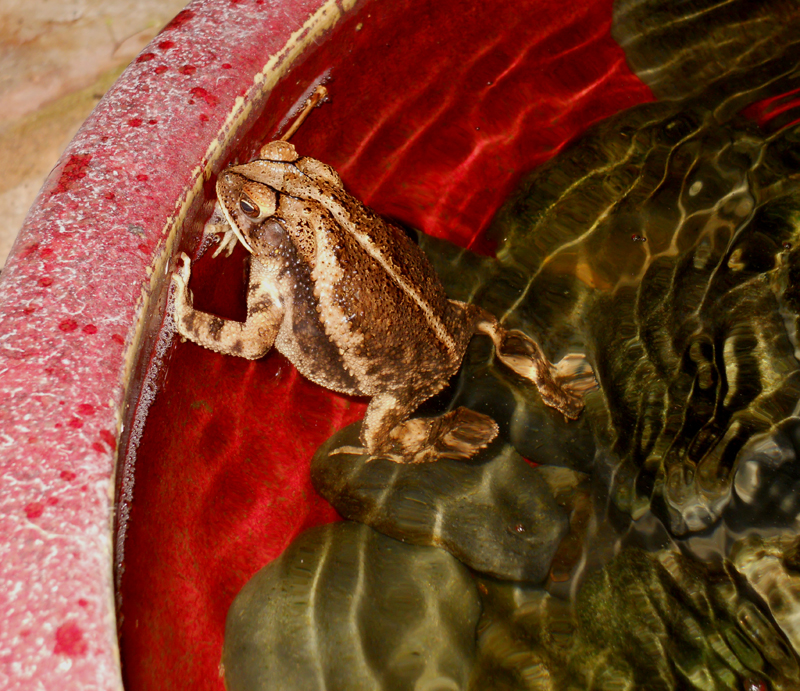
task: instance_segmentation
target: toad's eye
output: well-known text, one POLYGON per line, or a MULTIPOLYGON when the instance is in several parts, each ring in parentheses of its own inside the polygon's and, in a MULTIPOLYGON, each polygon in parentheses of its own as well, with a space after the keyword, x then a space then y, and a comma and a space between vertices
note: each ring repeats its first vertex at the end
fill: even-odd
POLYGON ((260 211, 258 207, 250 198, 245 195, 241 197, 239 204, 241 211, 247 216, 251 218, 256 218, 260 215, 260 211))

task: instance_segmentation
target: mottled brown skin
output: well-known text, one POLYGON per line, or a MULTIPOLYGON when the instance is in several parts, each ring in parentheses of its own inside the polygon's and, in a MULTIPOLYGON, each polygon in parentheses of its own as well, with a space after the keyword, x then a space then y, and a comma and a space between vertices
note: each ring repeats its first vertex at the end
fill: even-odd
POLYGON ((545 402, 573 420, 581 413, 582 401, 566 382, 565 371, 547 361, 536 343, 519 331, 506 332, 489 313, 478 307, 449 299, 423 252, 400 230, 347 194, 336 171, 315 159, 298 157, 292 145, 279 140, 263 147, 260 160, 226 169, 217 181, 217 194, 224 214, 236 236, 251 253, 247 319, 243 324, 194 310, 188 287, 190 264, 187 255, 176 274, 175 321, 180 335, 217 352, 254 359, 262 356, 273 346, 286 356, 304 376, 324 387, 344 393, 372 397, 362 426, 361 441, 366 449, 345 448, 339 452, 365 451, 401 462, 433 461, 442 458, 468 458, 490 443, 498 431, 493 419, 462 407, 436 418, 407 419, 421 403, 441 390, 459 367, 471 337, 479 331, 492 337, 501 361, 536 384, 545 402))

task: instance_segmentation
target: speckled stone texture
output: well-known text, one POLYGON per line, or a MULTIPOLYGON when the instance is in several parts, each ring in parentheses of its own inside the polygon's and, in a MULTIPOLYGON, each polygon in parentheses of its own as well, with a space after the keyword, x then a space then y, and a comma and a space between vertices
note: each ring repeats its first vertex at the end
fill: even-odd
POLYGON ((4 264, 24 220, 43 182, 81 125, 128 64, 186 4, 187 0, 64 0, 57 3, 6 0, 0 3, 0 74, 0 167, 4 172, 0 185, 0 265, 4 264))
POLYGON ((164 310, 168 261, 175 248, 194 244, 199 228, 184 227, 183 219, 198 207, 203 184, 224 162, 228 147, 248 121, 252 104, 262 102, 278 77, 354 3, 313 0, 282 2, 211 0, 189 4, 139 56, 93 112, 50 175, 24 225, 0 280, 0 553, 0 687, 4 689, 118 689, 122 687, 115 624, 112 567, 112 528, 117 450, 127 443, 129 423, 135 417, 127 402, 136 399, 164 310))

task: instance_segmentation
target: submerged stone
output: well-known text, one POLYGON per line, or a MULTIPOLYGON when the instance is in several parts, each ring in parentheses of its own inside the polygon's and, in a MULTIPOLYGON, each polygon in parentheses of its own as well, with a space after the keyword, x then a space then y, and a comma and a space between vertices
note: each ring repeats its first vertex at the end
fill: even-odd
POLYGON ((467 461, 445 460, 424 464, 400 464, 378 457, 329 453, 338 447, 357 445, 360 427, 357 423, 336 434, 317 451, 312 463, 312 481, 319 492, 346 518, 365 523, 385 534, 408 543, 441 546, 472 569, 501 579, 540 582, 548 575, 554 554, 569 530, 573 495, 584 478, 582 474, 563 468, 530 467, 510 446, 494 446, 477 458, 467 461))
POLYGON ((751 689, 790 690, 800 685, 800 659, 779 628, 766 614, 762 603, 754 602, 747 584, 730 566, 711 567, 672 551, 652 554, 636 549, 625 549, 604 568, 588 576, 572 605, 540 588, 526 588, 495 582, 481 582, 485 610, 479 628, 478 660, 470 684, 471 691, 541 691, 555 689, 610 691, 624 688, 657 691, 742 691, 751 689))
POLYGON ((366 691, 410 689, 465 689, 474 658, 475 629, 481 610, 475 584, 466 568, 442 549, 405 545, 359 524, 344 522, 314 528, 300 535, 279 558, 261 570, 246 584, 233 603, 227 616, 223 659, 227 691, 366 691))
MULTIPOLYGON (((587 396, 585 412, 576 429, 592 433, 595 453, 589 466, 581 459, 579 468, 605 483, 616 511, 635 519, 653 510, 675 537, 701 532, 716 524, 729 504, 739 456, 750 441, 793 417, 800 394, 800 330, 800 190, 795 181, 800 152, 800 126, 769 135, 741 117, 721 123, 700 104, 665 102, 635 107, 597 124, 560 155, 533 173, 495 221, 494 232, 502 239, 496 262, 481 263, 479 275, 464 276, 457 261, 434 262, 449 292, 468 292, 477 303, 502 317, 504 325, 536 335, 548 356, 557 357, 568 351, 587 353, 601 388, 587 396)), ((535 437, 539 447, 562 444, 560 430, 535 416, 525 386, 505 378, 514 398, 502 394, 507 410, 503 416, 488 405, 482 410, 507 423, 508 437, 526 457, 540 460, 521 445, 535 437)), ((471 381, 496 367, 488 357, 467 359, 452 405, 465 405, 471 381)), ((584 460, 591 446, 582 440, 576 447, 584 460)))
POLYGON ((774 93, 781 88, 790 90, 796 86, 791 82, 800 57, 800 43, 797 38, 797 4, 792 0, 728 0, 722 3, 717 0, 693 0, 689 2, 666 2, 662 0, 615 0, 611 34, 623 49, 631 69, 662 99, 676 99, 699 95, 713 106, 728 97, 728 109, 741 107, 743 101, 753 101, 767 87, 774 93))
POLYGON ((734 479, 732 500, 723 515, 726 525, 734 532, 740 534, 756 529, 773 533, 777 530, 793 536, 800 509, 800 418, 792 417, 762 434, 753 437, 740 453, 738 466, 734 479))
POLYGON ((800 654, 800 537, 789 535, 779 535, 766 538, 756 535, 751 535, 733 545, 731 552, 731 560, 735 567, 764 601, 771 615, 789 640, 796 653, 800 654))

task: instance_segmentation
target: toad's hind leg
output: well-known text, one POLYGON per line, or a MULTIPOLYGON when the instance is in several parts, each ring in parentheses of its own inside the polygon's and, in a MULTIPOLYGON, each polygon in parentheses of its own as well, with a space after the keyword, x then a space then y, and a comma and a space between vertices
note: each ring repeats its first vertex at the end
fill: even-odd
POLYGON ((590 366, 583 355, 571 354, 554 364, 548 361, 537 342, 518 330, 506 331, 498 322, 495 317, 479 307, 479 311, 474 329, 489 336, 494 343, 497 355, 501 362, 516 373, 535 384, 545 404, 558 410, 568 419, 577 419, 584 407, 582 394, 596 386, 596 380, 590 366))
POLYGON ((464 460, 473 456, 492 441, 498 433, 498 426, 489 416, 461 407, 439 416, 406 419, 427 396, 407 397, 394 392, 375 396, 369 404, 361 429, 361 441, 365 448, 340 447, 332 453, 364 453, 401 463, 416 463, 431 462, 445 459, 464 460))

